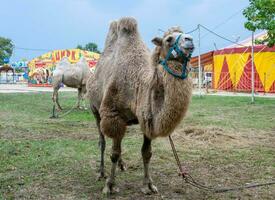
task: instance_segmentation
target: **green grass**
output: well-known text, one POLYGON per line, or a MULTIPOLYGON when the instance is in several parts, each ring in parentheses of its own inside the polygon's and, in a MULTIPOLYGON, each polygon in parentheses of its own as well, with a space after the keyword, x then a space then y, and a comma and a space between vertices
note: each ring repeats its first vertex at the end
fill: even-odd
MULTIPOLYGON (((51 93, 31 93, 27 94, 0 94, 0 199, 102 199, 101 191, 105 181, 96 181, 97 172, 99 165, 98 134, 94 118, 89 111, 75 110, 64 118, 56 119, 49 118, 52 107, 51 93)), ((228 97, 208 96, 201 98, 194 96, 187 115, 173 135, 180 158, 185 164, 193 176, 206 184, 230 186, 250 182, 261 182, 274 179, 275 173, 275 99, 257 98, 255 104, 249 104, 250 99, 245 97, 228 97)), ((128 166, 128 170, 124 172, 117 171, 117 185, 121 191, 112 198, 117 199, 161 199, 160 194, 164 199, 275 199, 275 186, 218 194, 206 193, 182 183, 181 179, 177 176, 177 170, 167 138, 156 139, 153 143, 153 156, 151 164, 152 177, 159 189, 160 195, 146 196, 140 192, 139 188, 142 184, 143 171, 140 150, 142 143, 141 133, 137 125, 129 128, 123 142, 123 157, 128 166)), ((75 104, 77 93, 65 92, 60 95, 61 104, 67 111, 75 104)), ((110 171, 110 161, 109 157, 111 142, 108 138, 106 153, 106 171, 110 171)))
POLYGON ((249 128, 263 130, 275 130, 275 99, 267 98, 257 98, 255 104, 250 104, 250 97, 230 97, 208 96, 202 98, 195 96, 191 105, 189 112, 191 116, 187 121, 194 122, 194 121, 198 124, 205 126, 210 125, 215 125, 219 127, 227 128, 231 128, 242 129, 249 128))

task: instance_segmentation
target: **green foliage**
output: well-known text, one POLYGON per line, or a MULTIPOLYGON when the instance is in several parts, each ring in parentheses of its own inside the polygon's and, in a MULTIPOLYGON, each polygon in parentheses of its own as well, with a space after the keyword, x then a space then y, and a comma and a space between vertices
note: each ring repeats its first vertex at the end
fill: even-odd
POLYGON ((4 58, 10 58, 12 54, 14 46, 11 40, 11 39, 6 38, 2 37, 0 37, 0 65, 3 65, 4 63, 4 58))
POLYGON ((275 43, 275 0, 249 0, 250 4, 243 12, 243 15, 247 18, 247 22, 245 22, 245 28, 246 28, 251 31, 262 30, 267 30, 267 33, 268 37, 262 41, 257 41, 257 43, 267 43, 269 47, 270 46, 273 46, 275 43))
POLYGON ((77 48, 78 49, 82 49, 83 50, 85 48, 81 46, 83 45, 77 45, 76 49, 77 48))
POLYGON ((99 53, 101 52, 98 50, 98 45, 96 43, 90 42, 92 43, 87 43, 85 46, 79 45, 78 44, 76 48, 80 49, 94 52, 99 53))

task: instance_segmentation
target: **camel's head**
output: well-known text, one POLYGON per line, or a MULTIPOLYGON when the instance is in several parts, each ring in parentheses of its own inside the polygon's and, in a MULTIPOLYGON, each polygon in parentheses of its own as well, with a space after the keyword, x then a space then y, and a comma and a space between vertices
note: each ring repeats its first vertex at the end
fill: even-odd
POLYGON ((186 57, 190 57, 194 50, 193 38, 189 35, 188 34, 184 34, 180 28, 178 27, 172 27, 174 28, 170 28, 164 35, 163 38, 157 37, 155 37, 152 41, 154 44, 160 48, 160 55, 163 59, 172 60, 177 60, 181 61, 186 57), (169 57, 169 58, 166 57, 170 56, 169 57))
POLYGON ((194 48, 193 40, 191 36, 183 33, 179 27, 175 27, 170 29, 164 34, 163 38, 157 37, 152 40, 152 41, 157 47, 154 53, 152 58, 154 63, 160 63, 164 68, 167 72, 178 78, 183 79, 187 78, 188 72, 187 66, 194 48))

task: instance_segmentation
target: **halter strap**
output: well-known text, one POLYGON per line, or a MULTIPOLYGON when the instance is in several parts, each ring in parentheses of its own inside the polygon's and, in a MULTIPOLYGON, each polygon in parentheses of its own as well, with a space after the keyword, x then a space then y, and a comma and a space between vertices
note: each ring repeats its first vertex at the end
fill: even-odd
POLYGON ((167 72, 174 76, 174 77, 182 79, 186 79, 188 77, 187 68, 187 64, 189 61, 191 57, 191 54, 189 54, 188 58, 178 47, 178 43, 180 39, 182 34, 180 34, 177 38, 175 43, 174 44, 169 50, 167 54, 165 59, 164 60, 160 60, 160 62, 159 62, 167 72), (171 70, 167 64, 167 62, 170 57, 172 53, 172 51, 176 51, 183 59, 182 67, 182 71, 181 75, 174 73, 172 69, 171 70))

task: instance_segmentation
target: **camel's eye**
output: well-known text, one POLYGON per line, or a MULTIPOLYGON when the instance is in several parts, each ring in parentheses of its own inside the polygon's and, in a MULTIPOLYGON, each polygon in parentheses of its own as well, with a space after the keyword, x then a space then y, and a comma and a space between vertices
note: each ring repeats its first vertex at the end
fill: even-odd
POLYGON ((166 39, 166 43, 167 42, 169 46, 172 46, 173 37, 171 36, 170 36, 166 39))
POLYGON ((166 41, 169 43, 171 43, 173 38, 171 35, 170 37, 168 37, 166 41))

